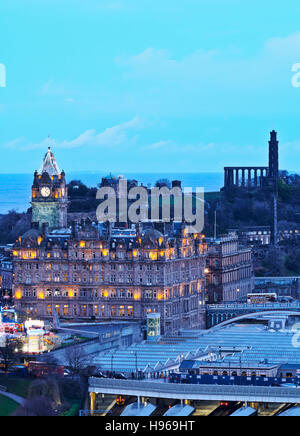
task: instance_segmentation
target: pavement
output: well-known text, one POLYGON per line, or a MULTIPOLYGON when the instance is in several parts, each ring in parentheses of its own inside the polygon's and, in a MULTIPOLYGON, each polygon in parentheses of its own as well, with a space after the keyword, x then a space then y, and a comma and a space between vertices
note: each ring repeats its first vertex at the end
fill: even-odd
POLYGON ((14 394, 3 391, 0 391, 0 395, 4 396, 13 400, 17 403, 21 405, 23 405, 25 403, 25 399, 21 397, 14 394))

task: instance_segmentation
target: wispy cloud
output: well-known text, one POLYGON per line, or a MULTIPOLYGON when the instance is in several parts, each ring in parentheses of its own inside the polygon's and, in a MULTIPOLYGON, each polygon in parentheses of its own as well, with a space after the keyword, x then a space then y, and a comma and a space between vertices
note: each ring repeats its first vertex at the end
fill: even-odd
POLYGON ((38 94, 44 96, 64 96, 67 92, 64 84, 59 84, 52 79, 51 79, 44 83, 38 90, 38 94))
POLYGON ((176 141, 168 140, 163 140, 147 145, 143 148, 150 150, 166 151, 170 151, 173 153, 182 153, 186 152, 195 153, 203 152, 214 148, 217 145, 214 143, 210 143, 206 144, 202 143, 196 144, 181 144, 174 142, 176 141))
POLYGON ((7 148, 23 150, 45 149, 51 143, 55 148, 68 149, 72 149, 86 147, 101 147, 108 148, 134 144, 136 140, 136 134, 144 125, 143 120, 138 117, 136 117, 131 120, 108 128, 99 133, 94 129, 87 130, 72 140, 64 140, 60 141, 56 139, 52 139, 46 138, 38 143, 29 143, 29 141, 24 138, 17 138, 3 145, 7 148))
POLYGON ((159 49, 150 47, 135 55, 117 57, 115 61, 120 66, 124 68, 123 74, 125 79, 155 81, 156 85, 168 83, 168 87, 182 85, 186 89, 192 88, 196 91, 210 89, 210 94, 216 89, 231 92, 241 88, 245 91, 251 92, 259 92, 263 89, 267 91, 273 88, 275 84, 286 90, 290 85, 289 77, 292 64, 300 61, 300 31, 284 37, 269 38, 255 54, 247 55, 240 50, 235 50, 231 48, 220 50, 205 50, 199 49, 180 58, 173 56, 169 50, 159 49))

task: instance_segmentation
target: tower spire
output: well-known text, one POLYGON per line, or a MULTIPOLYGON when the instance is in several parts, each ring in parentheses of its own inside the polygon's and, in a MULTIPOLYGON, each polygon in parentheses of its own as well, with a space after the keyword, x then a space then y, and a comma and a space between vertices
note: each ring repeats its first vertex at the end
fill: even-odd
POLYGON ((58 175, 61 173, 58 166, 54 155, 52 151, 50 146, 48 146, 48 150, 44 157, 43 161, 42 166, 39 171, 39 174, 48 173, 50 177, 51 176, 58 175))
POLYGON ((269 172, 268 176, 273 179, 273 180, 275 184, 278 179, 279 172, 278 155, 278 147, 279 143, 277 139, 277 133, 274 129, 270 132, 269 151, 269 172))

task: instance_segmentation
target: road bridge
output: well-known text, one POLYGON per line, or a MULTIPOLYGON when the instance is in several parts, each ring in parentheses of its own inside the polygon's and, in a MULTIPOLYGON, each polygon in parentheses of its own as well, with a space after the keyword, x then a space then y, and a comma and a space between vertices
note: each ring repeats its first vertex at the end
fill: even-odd
POLYGON ((184 401, 185 400, 228 401, 274 403, 300 403, 300 388, 284 387, 231 386, 227 385, 178 384, 150 381, 103 379, 93 378, 89 378, 89 391, 91 398, 91 410, 96 396, 96 394, 107 394, 127 396, 133 396, 139 399, 142 397, 172 399, 184 401))
POLYGON ((248 318, 254 318, 258 315, 275 315, 279 314, 285 316, 285 315, 292 316, 300 316, 300 302, 295 302, 291 303, 277 303, 255 304, 239 304, 237 303, 225 304, 207 305, 207 329, 219 325, 225 325, 232 322, 238 321, 242 319, 246 319, 248 314, 248 318))

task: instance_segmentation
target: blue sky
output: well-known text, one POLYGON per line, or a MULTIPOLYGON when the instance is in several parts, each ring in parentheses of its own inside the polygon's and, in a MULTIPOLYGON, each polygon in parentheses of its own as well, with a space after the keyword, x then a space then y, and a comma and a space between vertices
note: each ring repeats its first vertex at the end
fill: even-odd
POLYGON ((300 3, 296 0, 283 2, 247 0, 44 0, 11 0, 0 3, 0 63, 6 66, 6 88, 0 88, 0 144, 2 173, 31 172, 40 166, 41 159, 48 145, 49 134, 59 165, 67 171, 158 172, 192 172, 221 171, 224 165, 264 165, 267 161, 267 143, 270 130, 276 129, 279 133, 281 168, 296 171, 300 170, 300 88, 291 87, 292 65, 300 61, 300 3))

